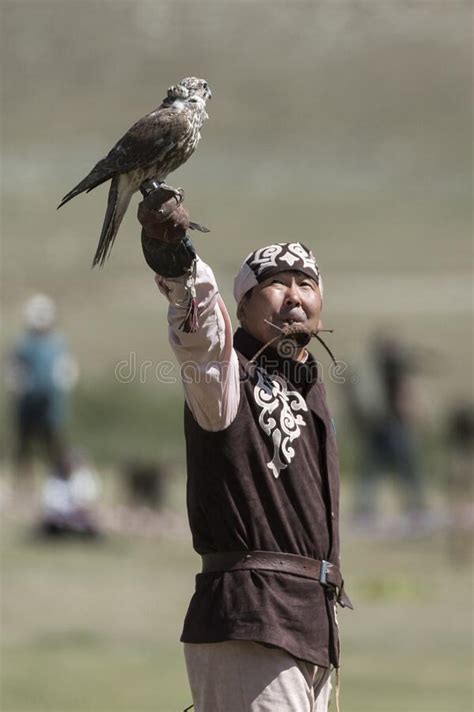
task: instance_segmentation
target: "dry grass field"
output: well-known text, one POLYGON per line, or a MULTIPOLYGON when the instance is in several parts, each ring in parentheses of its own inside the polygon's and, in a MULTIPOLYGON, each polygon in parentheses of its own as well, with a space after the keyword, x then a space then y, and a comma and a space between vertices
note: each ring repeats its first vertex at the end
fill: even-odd
MULTIPOLYGON (((2 609, 3 679, 1 709, 6 712, 181 712, 190 702, 179 637, 182 621, 192 590, 198 563, 186 535, 131 536, 113 534, 97 546, 88 544, 48 545, 31 542, 24 525, 8 514, 4 519, 2 542, 3 582, 2 609)), ((343 551, 345 574, 357 610, 340 612, 343 647, 341 707, 346 712, 467 712, 472 706, 472 579, 470 567, 456 567, 449 561, 444 534, 433 533, 418 537, 389 540, 354 533, 346 525, 343 551)))

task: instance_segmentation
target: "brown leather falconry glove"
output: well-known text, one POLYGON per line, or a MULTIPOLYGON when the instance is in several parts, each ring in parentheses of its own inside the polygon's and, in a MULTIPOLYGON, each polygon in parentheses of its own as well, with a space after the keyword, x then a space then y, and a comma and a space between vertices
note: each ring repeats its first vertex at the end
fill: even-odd
POLYGON ((141 239, 143 252, 148 265, 157 273, 164 277, 178 277, 190 270, 196 257, 196 253, 192 244, 186 233, 188 229, 196 229, 208 233, 208 229, 190 221, 188 212, 183 204, 184 194, 182 190, 173 188, 156 180, 152 179, 142 184, 141 191, 144 197, 138 208, 138 219, 143 226, 141 239))
POLYGON ((195 282, 196 253, 191 241, 186 234, 187 229, 195 229, 209 233, 208 229, 190 221, 188 212, 183 204, 184 192, 180 189, 176 189, 154 179, 151 179, 142 184, 140 189, 144 197, 138 208, 138 218, 142 226, 141 242, 145 260, 154 272, 165 278, 175 278, 186 275, 186 297, 180 305, 183 309, 183 319, 180 328, 187 333, 197 331, 197 306, 195 282))

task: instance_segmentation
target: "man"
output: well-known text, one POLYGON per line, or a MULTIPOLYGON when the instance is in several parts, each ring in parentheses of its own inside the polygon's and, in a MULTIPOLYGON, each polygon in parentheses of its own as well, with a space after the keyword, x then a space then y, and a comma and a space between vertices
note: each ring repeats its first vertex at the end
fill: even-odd
POLYGON ((355 492, 355 512, 357 520, 364 525, 373 525, 377 523, 377 493, 386 470, 392 472, 402 497, 403 510, 407 517, 402 520, 405 530, 407 525, 418 528, 426 511, 425 495, 417 448, 416 427, 421 415, 419 395, 416 386, 416 376, 421 371, 421 357, 385 331, 380 331, 372 338, 369 354, 365 355, 364 364, 369 364, 369 368, 361 369, 357 379, 348 379, 349 410, 360 435, 359 440, 362 446, 359 471, 355 492))
POLYGON ((234 289, 240 326, 233 338, 229 316, 210 268, 199 259, 184 234, 190 219, 181 204, 159 189, 152 189, 138 210, 143 227, 142 242, 147 263, 155 269, 157 284, 168 300, 169 340, 181 365, 185 395, 185 427, 188 471, 187 502, 194 547, 204 560, 181 634, 196 712, 326 712, 329 703, 331 670, 339 665, 339 646, 335 611, 336 601, 349 606, 339 569, 338 504, 338 470, 334 433, 316 363, 306 348, 310 333, 319 329, 323 287, 313 254, 300 243, 277 244, 257 250, 247 257, 235 278, 234 289), (286 330, 297 332, 292 338, 279 338, 286 330))

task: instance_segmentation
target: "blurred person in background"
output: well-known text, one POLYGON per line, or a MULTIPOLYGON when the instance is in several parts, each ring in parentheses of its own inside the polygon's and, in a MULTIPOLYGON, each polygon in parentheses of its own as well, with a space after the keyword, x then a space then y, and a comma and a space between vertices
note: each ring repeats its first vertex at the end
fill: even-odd
POLYGON ((474 525, 473 478, 474 452, 474 404, 461 401, 452 408, 447 419, 445 431, 447 448, 446 475, 444 479, 448 509, 448 551, 450 560, 459 565, 468 565, 472 560, 472 533, 474 525))
POLYGON ((352 416, 355 431, 358 435, 361 453, 355 488, 355 514, 358 522, 369 525, 375 523, 377 516, 377 494, 384 475, 388 472, 392 474, 401 496, 403 512, 408 516, 409 523, 415 525, 425 509, 425 495, 416 439, 416 423, 421 414, 422 408, 415 377, 420 369, 420 360, 417 354, 405 345, 392 332, 384 331, 376 334, 364 363, 348 381, 349 412, 352 416))
POLYGON ((25 303, 24 311, 25 329, 16 342, 8 359, 7 374, 7 386, 12 396, 12 426, 14 441, 14 464, 17 484, 24 483, 30 479, 35 445, 38 445, 49 469, 55 469, 65 456, 65 427, 68 411, 69 395, 78 380, 78 365, 68 350, 64 336, 56 329, 57 313, 56 303, 48 296, 38 293, 25 303))
POLYGON ((56 462, 55 467, 48 474, 41 489, 41 504, 42 510, 38 530, 41 535, 49 537, 97 537, 100 533, 94 509, 101 492, 101 484, 94 468, 84 455, 76 451, 67 454, 56 462))
POLYGON ((252 252, 240 267, 233 284, 240 327, 234 332, 211 268, 198 258, 186 234, 190 219, 181 202, 155 184, 139 206, 143 251, 161 292, 168 298, 169 340, 180 365, 185 395, 185 430, 187 453, 187 506, 194 548, 202 557, 202 573, 196 577, 196 589, 188 609, 181 638, 196 712, 291 712, 328 712, 332 671, 339 668, 339 642, 336 605, 351 607, 339 567, 339 478, 335 434, 316 360, 306 348, 312 336, 321 329, 322 281, 313 253, 300 242, 273 244, 252 252))

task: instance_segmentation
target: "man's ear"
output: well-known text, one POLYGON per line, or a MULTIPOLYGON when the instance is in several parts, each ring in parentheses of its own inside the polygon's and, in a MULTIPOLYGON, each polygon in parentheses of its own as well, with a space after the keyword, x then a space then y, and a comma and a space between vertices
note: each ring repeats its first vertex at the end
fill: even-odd
POLYGON ((242 324, 244 319, 245 319, 245 305, 246 301, 245 294, 244 296, 239 303, 237 309, 237 317, 238 321, 242 324))
POLYGON ((248 302, 252 292, 252 290, 250 290, 244 294, 238 305, 237 310, 237 318, 242 325, 246 317, 247 307, 248 302))
POLYGON ((251 296, 252 296, 253 288, 246 292, 240 301, 237 307, 237 318, 242 325, 247 316, 247 305, 249 301, 251 296))

